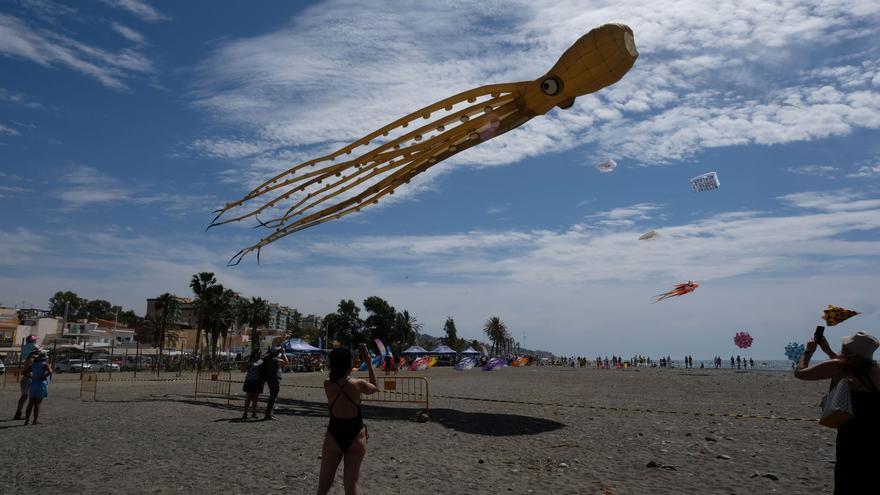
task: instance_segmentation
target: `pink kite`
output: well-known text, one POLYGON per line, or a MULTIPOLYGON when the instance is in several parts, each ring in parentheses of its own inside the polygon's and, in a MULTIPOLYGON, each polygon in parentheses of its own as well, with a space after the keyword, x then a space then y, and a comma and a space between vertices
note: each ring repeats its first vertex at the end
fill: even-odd
POLYGON ((745 349, 751 347, 754 339, 751 337, 749 333, 745 332, 737 332, 734 337, 734 341, 738 348, 745 349))
POLYGON ((700 285, 691 281, 689 281, 686 283, 678 284, 675 288, 667 292, 659 294, 654 298, 655 303, 668 298, 673 297, 681 296, 687 294, 696 290, 700 285))

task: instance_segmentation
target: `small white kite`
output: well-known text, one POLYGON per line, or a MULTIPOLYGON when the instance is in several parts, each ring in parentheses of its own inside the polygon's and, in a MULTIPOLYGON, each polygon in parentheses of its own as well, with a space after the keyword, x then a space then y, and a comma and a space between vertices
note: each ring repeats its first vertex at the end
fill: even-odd
POLYGON ((642 235, 637 239, 639 240, 656 240, 661 235, 656 230, 652 230, 642 235))
POLYGON ((702 192, 716 189, 720 187, 720 181, 716 172, 710 172, 690 179, 691 186, 695 192, 702 192))
POLYGON ((615 170, 617 163, 612 159, 603 162, 597 165, 596 166, 597 170, 602 173, 609 173, 615 170))

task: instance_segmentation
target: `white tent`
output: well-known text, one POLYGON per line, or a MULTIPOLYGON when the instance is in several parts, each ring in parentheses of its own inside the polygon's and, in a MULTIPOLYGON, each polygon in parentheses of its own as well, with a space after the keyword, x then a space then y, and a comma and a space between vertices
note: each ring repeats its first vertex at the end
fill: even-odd
POLYGON ((478 355, 482 354, 480 352, 475 350, 471 347, 466 348, 468 349, 463 350, 460 354, 467 355, 478 355))
POLYGON ((445 345, 440 345, 433 350, 428 353, 433 354, 441 354, 445 355, 452 354, 457 354, 457 352, 449 347, 445 345))
POLYGON ((401 352, 401 354, 428 354, 428 351, 421 347, 416 345, 414 345, 401 352))

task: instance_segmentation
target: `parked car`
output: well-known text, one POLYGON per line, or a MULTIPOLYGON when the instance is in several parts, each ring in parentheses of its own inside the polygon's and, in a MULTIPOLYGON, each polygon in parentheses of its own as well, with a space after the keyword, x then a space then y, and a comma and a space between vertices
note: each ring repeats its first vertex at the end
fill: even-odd
POLYGON ((86 363, 91 366, 91 371, 103 372, 108 371, 120 371, 120 366, 115 363, 111 363, 105 359, 92 359, 86 363))
POLYGON ((83 360, 79 359, 62 359, 55 364, 55 371, 60 373, 63 372, 69 372, 78 373, 82 371, 91 371, 92 366, 88 363, 83 363, 83 360))

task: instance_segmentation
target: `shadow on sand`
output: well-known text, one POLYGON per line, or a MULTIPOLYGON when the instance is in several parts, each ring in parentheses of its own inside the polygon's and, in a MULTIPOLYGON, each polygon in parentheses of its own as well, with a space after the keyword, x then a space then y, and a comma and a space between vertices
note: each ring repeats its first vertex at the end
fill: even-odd
MULTIPOLYGON (((450 429, 467 434, 494 436, 518 436, 539 434, 565 428, 565 424, 544 418, 502 413, 468 412, 445 408, 430 409, 430 421, 450 429)), ((144 402, 165 401, 182 403, 194 406, 205 407, 236 412, 234 417, 214 420, 214 422, 245 423, 257 424, 262 422, 262 403, 260 409, 260 419, 241 419, 242 402, 230 404, 194 399, 182 396, 164 395, 124 402, 144 402)), ((298 416, 328 418, 327 403, 292 399, 278 398, 274 412, 275 416, 298 416)), ((364 404, 362 408, 365 421, 415 421, 420 409, 411 407, 379 406, 364 404)))

